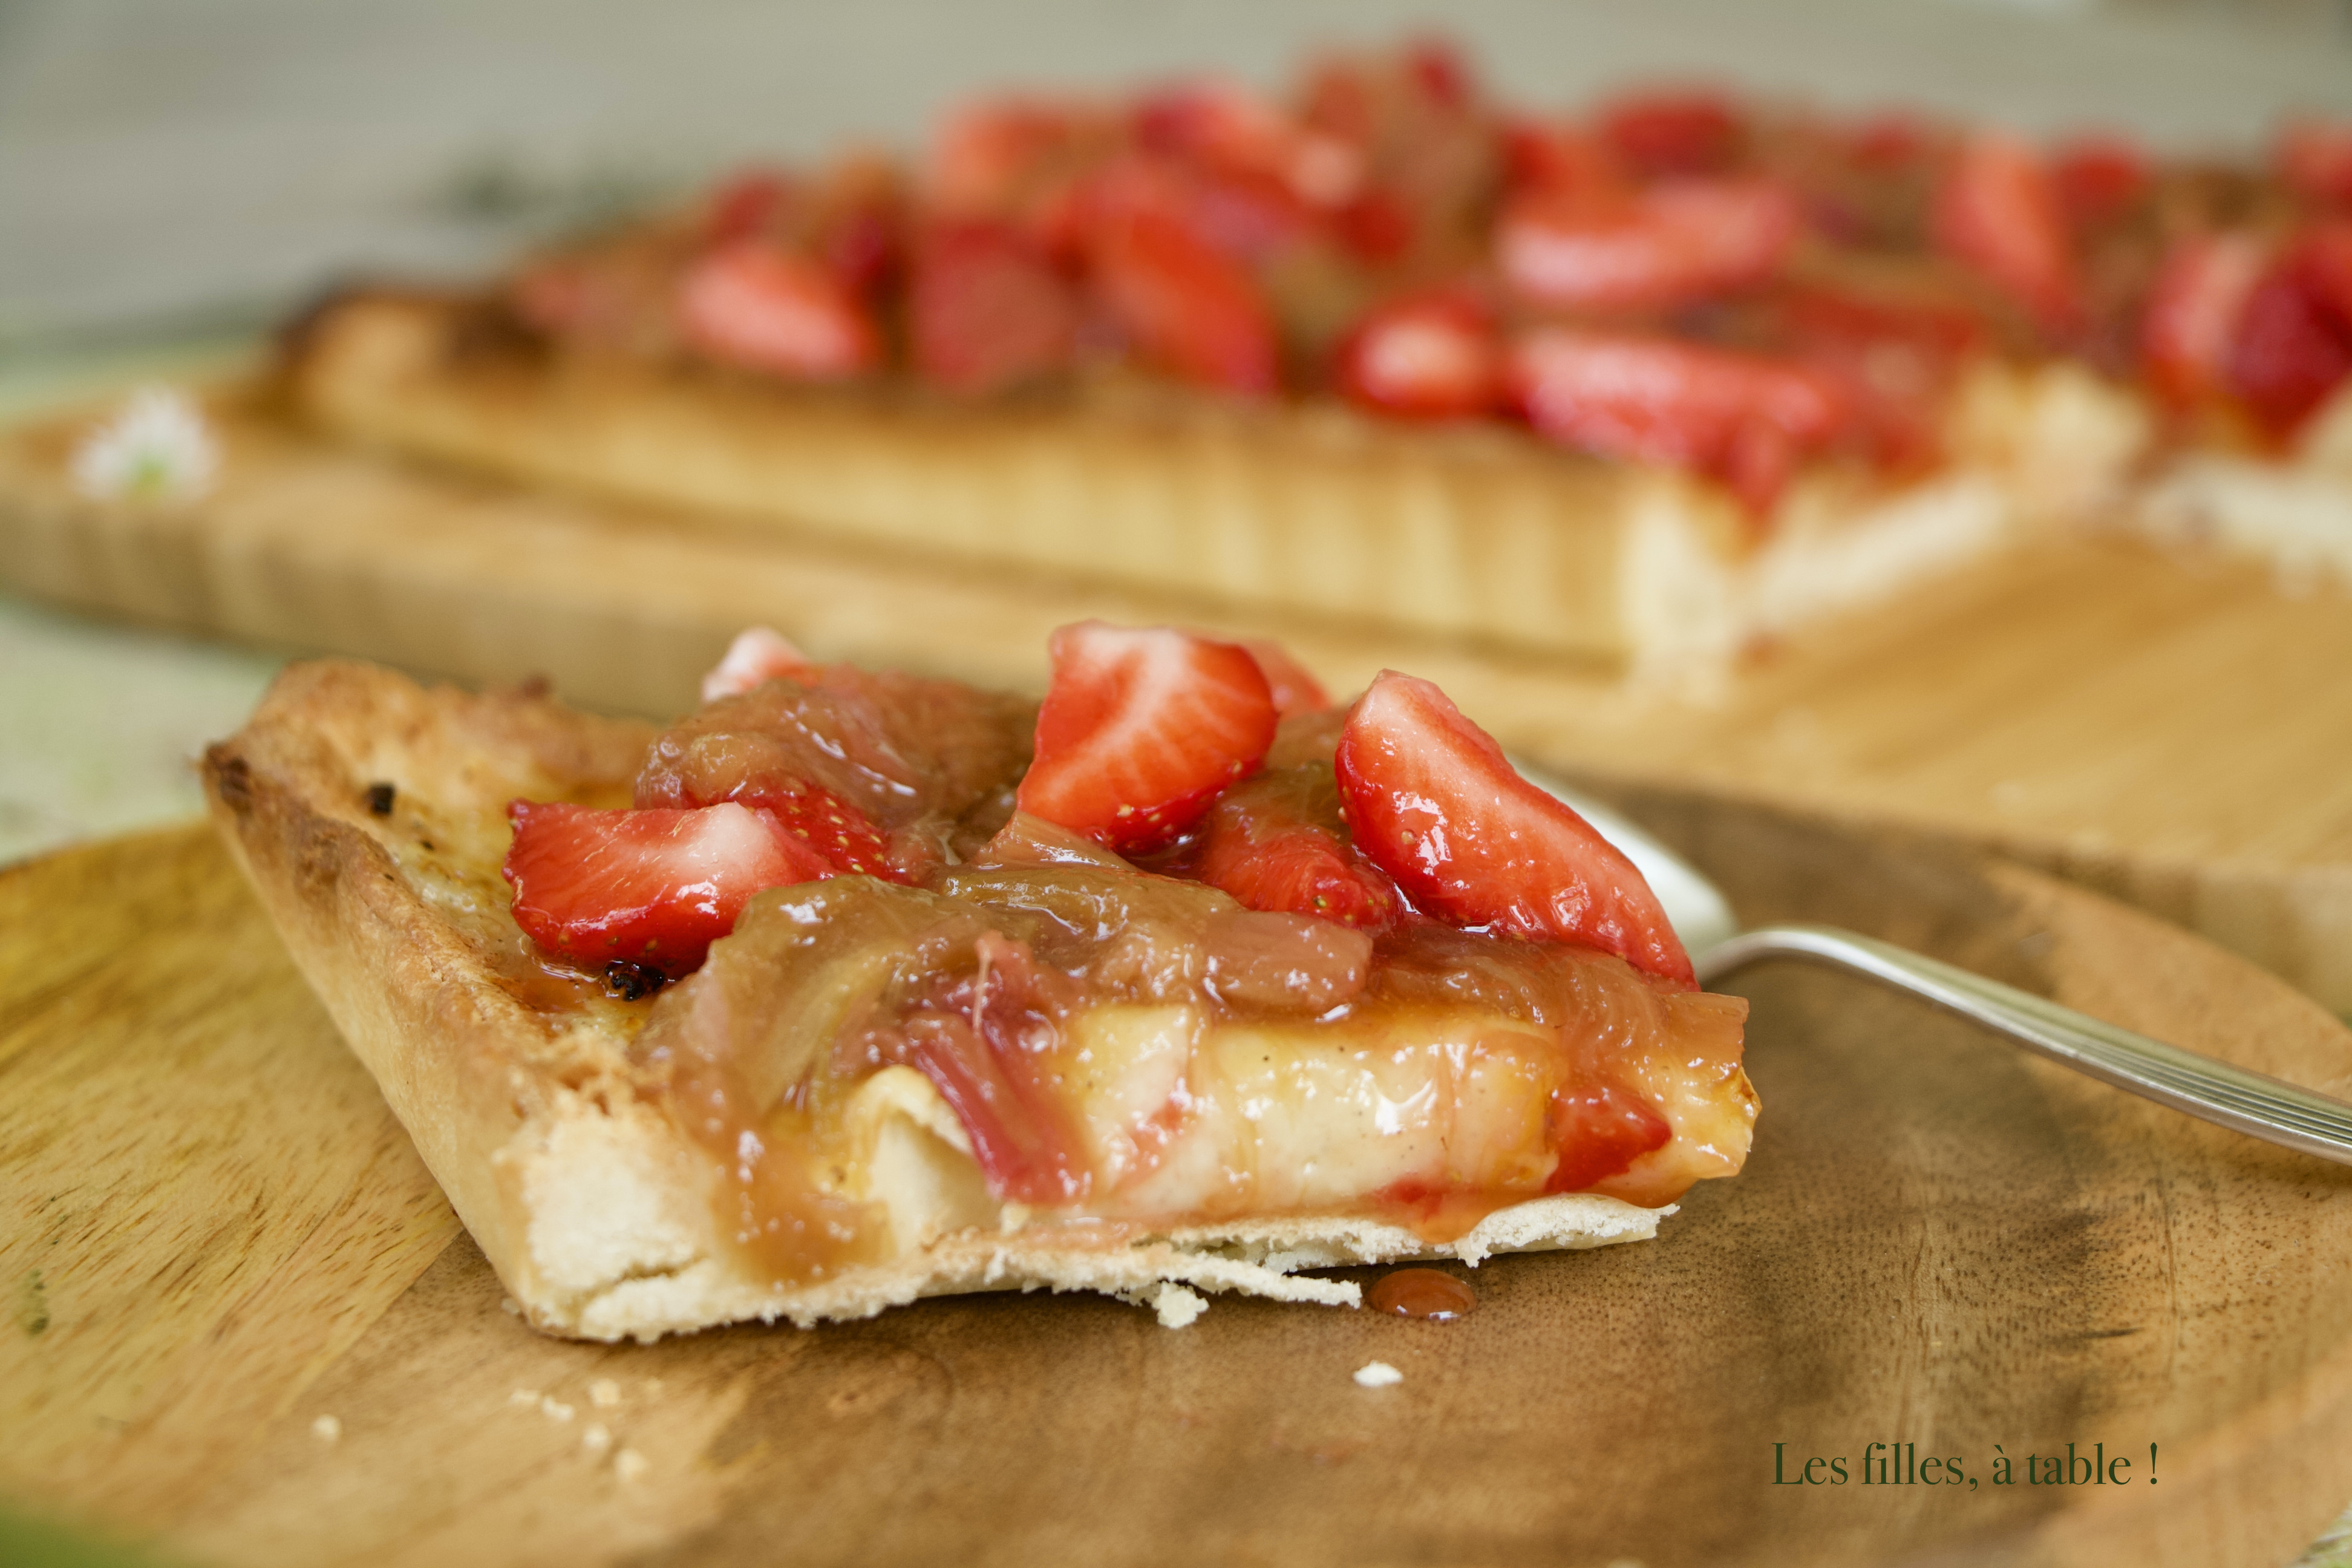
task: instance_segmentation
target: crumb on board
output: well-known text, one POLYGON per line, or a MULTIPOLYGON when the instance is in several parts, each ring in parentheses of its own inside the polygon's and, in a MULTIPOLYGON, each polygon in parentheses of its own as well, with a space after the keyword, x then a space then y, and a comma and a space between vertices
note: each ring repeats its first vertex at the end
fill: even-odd
POLYGON ((341 1424, 339 1418, 332 1415, 320 1415, 311 1425, 311 1431, 314 1436, 322 1442, 331 1443, 336 1442, 341 1435, 341 1424))
POLYGON ((557 1401, 551 1395, 541 1398, 540 1409, 549 1419, 558 1422, 568 1422, 572 1419, 575 1412, 572 1405, 557 1401))
POLYGON ((500 1304, 502 1311, 509 1315, 520 1315, 521 1310, 519 1303, 510 1297, 503 1297, 500 1304))
POLYGON ((1202 1297, 1183 1286, 1173 1282, 1165 1282, 1159 1287, 1151 1300, 1159 1321, 1165 1329, 1179 1329, 1188 1326, 1206 1311, 1208 1303, 1202 1297))
POLYGON ((642 1478, 650 1468, 649 1461, 634 1448, 624 1447, 614 1456, 614 1466, 616 1476, 624 1482, 633 1482, 642 1478))
POLYGON ((1403 1381, 1403 1374, 1392 1365, 1384 1362, 1373 1361, 1358 1369, 1353 1374, 1353 1381, 1360 1387, 1376 1388, 1394 1385, 1403 1381))
POLYGON ((619 1405, 621 1399, 621 1392, 618 1384, 611 1378, 599 1378, 591 1383, 588 1389, 591 1404, 599 1408, 610 1408, 619 1405))
POLYGON ((519 1407, 537 1407, 541 1403, 542 1395, 538 1390, 525 1388, 517 1388, 509 1394, 509 1405, 519 1407))
POLYGON ((590 1423, 582 1433, 581 1446, 588 1454, 600 1456, 611 1447, 612 1439, 609 1430, 601 1423, 590 1423))

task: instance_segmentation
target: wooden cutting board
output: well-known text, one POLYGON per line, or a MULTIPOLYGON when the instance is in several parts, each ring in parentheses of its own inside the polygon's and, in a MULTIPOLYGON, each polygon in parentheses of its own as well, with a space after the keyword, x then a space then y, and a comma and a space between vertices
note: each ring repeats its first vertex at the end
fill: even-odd
MULTIPOLYGON (((0 876, 0 1269, 14 1307, 0 1346, 0 1498, 222 1564, 634 1564, 1034 1563, 1847 1564, 1936 1562, 2250 1565, 2289 1561, 2352 1496, 2352 1172, 2210 1129, 2046 1066, 1901 998, 1793 967, 1752 970, 1749 1064, 1765 1106, 1748 1173, 1696 1190, 1654 1244, 1492 1260, 1471 1275, 1481 1306, 1454 1325, 1222 1298, 1184 1331, 1098 1297, 939 1299, 852 1326, 718 1331, 647 1346, 562 1343, 525 1329, 207 832, 193 827, 79 849, 0 876), (1401 1386, 1363 1390, 1349 1373, 1376 1358, 1403 1371, 1401 1386)), ((2161 922, 2030 872, 1950 849, 1682 797, 1635 796, 1628 804, 1723 879, 1748 916, 1840 919, 2144 1028, 2337 1093, 2352 1090, 2352 1032, 2273 979, 2161 922)))
POLYGON ((275 419, 263 401, 236 394, 215 404, 226 456, 217 492, 195 507, 95 506, 74 494, 66 468, 89 417, 69 415, 0 436, 0 584, 69 604, 286 647, 352 653, 478 682, 546 674, 575 701, 662 716, 690 705, 698 676, 743 625, 770 622, 822 656, 931 668, 993 683, 1041 686, 1046 632, 1088 615, 1279 634, 1340 690, 1393 664, 1430 676, 1507 743, 1569 769, 1937 830, 2011 854, 2166 915, 2291 980, 2339 1013, 2352 1013, 2352 593, 2322 584, 2289 595, 2254 567, 2172 559, 2130 544, 2074 542, 2013 555, 1793 643, 1705 694, 1632 689, 1606 671, 1416 640, 1363 626, 1239 624, 1214 606, 976 570, 486 484, 326 445, 275 419))

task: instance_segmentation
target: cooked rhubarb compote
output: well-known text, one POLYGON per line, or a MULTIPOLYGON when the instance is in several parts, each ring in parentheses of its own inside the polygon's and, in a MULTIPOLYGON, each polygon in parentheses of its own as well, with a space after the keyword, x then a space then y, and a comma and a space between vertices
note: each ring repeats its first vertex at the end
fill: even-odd
POLYGON ((633 1058, 712 1162, 728 1225, 780 1279, 809 1279, 958 1225, 1051 1225, 1113 1245, 1150 1230, 1290 1215, 1364 1215, 1448 1241, 1498 1208, 1542 1194, 1589 1191, 1654 1207, 1742 1164, 1756 1106, 1740 1065, 1745 1002, 1696 991, 1687 959, 1639 873, 1576 815, 1517 776, 1495 744, 1429 683, 1391 672, 1345 710, 1295 700, 1320 690, 1280 650, 1088 622, 1058 631, 1043 707, 950 683, 810 663, 767 633, 707 705, 655 742, 629 811, 517 803, 508 872, 517 920, 551 961, 600 973, 643 1014, 633 1058), (924 1128, 919 1152, 882 1128, 924 1128))

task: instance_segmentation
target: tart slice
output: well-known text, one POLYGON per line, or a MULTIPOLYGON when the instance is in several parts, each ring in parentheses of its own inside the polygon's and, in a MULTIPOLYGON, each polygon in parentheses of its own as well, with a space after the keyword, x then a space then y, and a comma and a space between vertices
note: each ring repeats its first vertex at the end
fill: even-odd
POLYGON ((550 1331, 612 1341, 744 1321, 854 1319, 929 1294, 1037 1285, 1158 1297, 1171 1321, 1194 1305, 1170 1286, 1353 1305, 1359 1287, 1301 1268, 1643 1239, 1692 1182, 1739 1169, 1756 1107, 1739 1064, 1745 1003, 1696 991, 1682 951, 1639 874, 1573 814, 1515 775, 1493 743, 1427 683, 1391 674, 1343 710, 1276 651, 1088 622, 1055 635, 1054 681, 1042 707, 955 683, 810 663, 773 636, 749 637, 713 676, 703 708, 666 731, 593 718, 526 692, 471 696, 355 664, 297 666, 205 766, 213 812, 310 978, 529 1321, 550 1331))

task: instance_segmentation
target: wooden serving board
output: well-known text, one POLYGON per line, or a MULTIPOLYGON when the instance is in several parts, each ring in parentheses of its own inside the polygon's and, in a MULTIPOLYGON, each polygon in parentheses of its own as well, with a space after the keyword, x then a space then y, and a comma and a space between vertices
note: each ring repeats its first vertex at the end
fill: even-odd
MULTIPOLYGON (((1753 970, 1749 1063, 1765 1108, 1748 1172, 1695 1191, 1654 1244, 1492 1260, 1471 1275, 1481 1306, 1456 1325, 1222 1298, 1184 1331, 1098 1297, 938 1299, 856 1325, 717 1331, 648 1346, 562 1343, 524 1328, 207 832, 193 827, 79 849, 0 875, 0 1269, 16 1308, 0 1346, 0 1500, 145 1538, 169 1554, 228 1564, 1270 1563, 1864 1564, 1902 1562, 2256 1565, 2293 1559, 2352 1492, 2352 1173, 2193 1122, 2049 1067, 1903 999, 1800 968, 1753 970), (2068 1445, 2105 1480, 2028 1485, 2068 1445), (1360 1389, 1349 1374, 1375 1358, 1403 1371, 1399 1387, 1360 1389)), ((1748 916, 1832 918, 1919 946, 2138 1027, 2338 1093, 2352 1089, 2352 1032, 2273 978, 2146 915, 1979 856, 1682 797, 1633 796, 1629 805, 1723 879, 1748 916)))
POLYGON ((806 538, 502 488, 331 447, 282 423, 253 395, 215 405, 226 456, 218 491, 194 507, 96 506, 74 494, 66 469, 89 417, 66 416, 0 436, 0 584, 63 602, 286 647, 352 653, 478 682, 546 674, 575 701, 661 716, 690 705, 698 675, 745 624, 772 623, 820 656, 927 668, 997 684, 1042 685, 1045 633, 1087 615, 1276 633, 1341 690, 1393 664, 1432 677, 1507 743, 1571 770, 1941 831, 2015 856, 2167 915, 2284 976, 2340 1013, 2352 1013, 2352 593, 2325 584, 2290 596, 2255 567, 2171 559, 2131 544, 2075 542, 2011 556, 1795 642, 1703 694, 1632 689, 1609 671, 1404 637, 1372 626, 1241 624, 1215 606, 898 557, 806 538))

